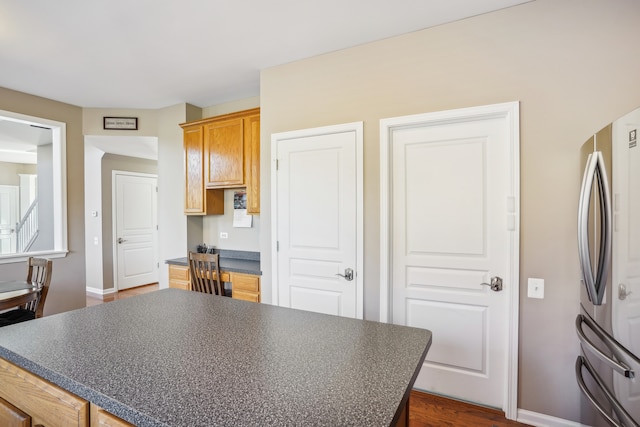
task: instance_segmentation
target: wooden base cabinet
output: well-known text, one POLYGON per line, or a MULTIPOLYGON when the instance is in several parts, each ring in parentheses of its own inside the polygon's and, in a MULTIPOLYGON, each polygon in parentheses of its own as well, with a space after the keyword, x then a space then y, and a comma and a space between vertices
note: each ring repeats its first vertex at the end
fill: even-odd
POLYGON ((191 290, 190 278, 189 271, 189 267, 185 266, 170 264, 169 267, 169 288, 176 288, 186 290, 191 290))
POLYGON ((231 273, 232 285, 232 298, 255 302, 260 302, 260 279, 258 276, 239 273, 231 273))
POLYGON ((0 398, 0 426, 7 427, 32 427, 31 418, 26 414, 5 400, 0 398))
POLYGON ((5 360, 0 358, 0 427, 135 427, 119 418, 75 395, 5 360))
POLYGON ((3 359, 0 359, 0 397, 31 418, 32 425, 42 425, 47 427, 66 426, 89 427, 89 406, 88 402, 42 379, 3 359))
POLYGON ((127 422, 113 415, 101 408, 96 405, 91 404, 90 410, 91 422, 90 427, 135 427, 134 425, 127 422))

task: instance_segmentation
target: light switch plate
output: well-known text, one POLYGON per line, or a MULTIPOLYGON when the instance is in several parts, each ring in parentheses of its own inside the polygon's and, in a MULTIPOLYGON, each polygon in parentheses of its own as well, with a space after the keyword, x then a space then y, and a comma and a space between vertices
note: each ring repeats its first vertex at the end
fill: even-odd
POLYGON ((220 234, 220 238, 223 239, 227 239, 228 237, 228 233, 226 232, 221 232, 220 234))
POLYGON ((528 278, 528 297, 533 298, 544 299, 544 279, 538 278, 528 278))

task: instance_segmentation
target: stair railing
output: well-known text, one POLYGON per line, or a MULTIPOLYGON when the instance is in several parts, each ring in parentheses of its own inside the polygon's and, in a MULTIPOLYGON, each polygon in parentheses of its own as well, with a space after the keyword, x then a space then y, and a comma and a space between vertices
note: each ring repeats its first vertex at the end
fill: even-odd
POLYGON ((38 208, 37 197, 32 203, 23 217, 16 225, 16 249, 17 253, 21 253, 28 252, 38 236, 38 208))

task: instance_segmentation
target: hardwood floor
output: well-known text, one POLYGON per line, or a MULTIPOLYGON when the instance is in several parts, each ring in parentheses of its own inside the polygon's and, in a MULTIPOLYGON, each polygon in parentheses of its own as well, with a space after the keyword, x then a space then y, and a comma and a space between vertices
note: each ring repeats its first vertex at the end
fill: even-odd
MULTIPOLYGON (((409 427, 526 427, 526 425, 512 421, 506 419, 501 411, 477 406, 418 391, 412 390, 409 405, 409 427)), ((115 294, 105 295, 102 299, 90 294, 86 295, 86 305, 91 306, 150 292, 160 289, 156 283, 122 291, 115 294)))
POLYGON ((528 425, 505 419, 503 411, 482 407, 418 391, 412 390, 409 403, 409 427, 439 427, 444 426, 467 427, 523 427, 528 425))
POLYGON ((87 307, 96 305, 112 301, 142 294, 154 291, 159 289, 158 283, 155 283, 133 288, 120 291, 114 294, 110 294, 102 296, 102 298, 93 294, 87 293, 86 296, 86 305, 87 307))

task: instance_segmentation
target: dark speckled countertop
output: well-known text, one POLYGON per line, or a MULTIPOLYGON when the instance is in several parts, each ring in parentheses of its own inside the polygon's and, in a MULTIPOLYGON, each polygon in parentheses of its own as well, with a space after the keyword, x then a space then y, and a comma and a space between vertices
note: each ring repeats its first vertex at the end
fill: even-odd
POLYGON ((163 290, 0 328, 0 356, 140 427, 173 426, 282 426, 286 425, 341 426, 388 426, 397 420, 431 343, 431 332, 426 330, 320 314, 175 289, 163 290))
MULTIPOLYGON (((261 275, 260 264, 260 254, 257 252, 215 249, 220 256, 220 269, 224 271, 250 274, 257 275, 261 275)), ((180 265, 184 266, 188 265, 188 257, 182 257, 180 258, 170 259, 165 261, 166 264, 180 265)))

